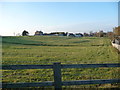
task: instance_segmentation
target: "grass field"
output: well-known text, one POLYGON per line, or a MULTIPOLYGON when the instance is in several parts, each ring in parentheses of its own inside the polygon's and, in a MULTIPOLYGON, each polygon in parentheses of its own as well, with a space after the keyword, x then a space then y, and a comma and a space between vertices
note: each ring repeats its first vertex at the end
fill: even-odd
MULTIPOLYGON (((76 37, 69 37, 49 36, 21 36, 15 37, 2 37, 2 44, 3 42, 2 49, 2 64, 7 65, 11 65, 38 64, 51 64, 55 62, 60 62, 63 64, 87 64, 106 63, 119 63, 117 50, 112 47, 109 39, 108 38, 88 37, 74 38, 76 37)), ((91 68, 93 69, 87 68, 89 69, 63 69, 62 72, 62 79, 63 81, 68 80, 79 80, 98 79, 107 79, 118 78, 118 69, 120 68, 91 68)), ((37 69, 33 70, 32 69, 28 70, 24 70, 4 70, 3 73, 2 83, 9 82, 15 83, 20 82, 34 82, 49 81, 53 81, 53 73, 51 69, 46 70, 42 69, 41 70, 37 69)), ((118 87, 118 85, 114 84, 107 84, 103 85, 95 85, 79 86, 82 87, 99 87, 97 88, 104 87, 118 87)))

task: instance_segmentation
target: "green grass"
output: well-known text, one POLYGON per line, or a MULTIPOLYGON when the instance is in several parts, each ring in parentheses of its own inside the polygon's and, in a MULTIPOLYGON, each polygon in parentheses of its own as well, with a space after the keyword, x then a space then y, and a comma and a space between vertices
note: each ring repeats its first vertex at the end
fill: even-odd
MULTIPOLYGON (((2 55, 2 64, 7 65, 16 65, 21 64, 19 65, 30 64, 52 64, 55 62, 60 62, 63 64, 88 64, 107 63, 119 63, 118 58, 118 54, 116 50, 112 47, 109 39, 108 38, 88 37, 77 38, 71 37, 48 36, 20 36, 18 37, 2 37, 3 46, 2 55)), ((78 80, 97 79, 105 79, 118 78, 118 68, 95 68, 89 69, 91 68, 87 69, 63 69, 62 72, 62 76, 63 74, 62 80, 78 80)), ((44 70, 45 69, 38 70, 40 69, 31 70, 33 69, 29 70, 4 70, 3 73, 3 82, 14 82, 12 83, 21 82, 34 82, 49 81, 53 81, 53 74, 52 69, 44 70)))

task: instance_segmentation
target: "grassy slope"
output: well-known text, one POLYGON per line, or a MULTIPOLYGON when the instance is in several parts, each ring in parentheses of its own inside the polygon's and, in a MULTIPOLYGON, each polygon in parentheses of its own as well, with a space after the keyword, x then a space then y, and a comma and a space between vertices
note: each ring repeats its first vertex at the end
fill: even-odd
MULTIPOLYGON (((3 37, 3 55, 2 59, 3 59, 2 63, 5 64, 51 64, 54 62, 60 62, 63 64, 83 64, 103 63, 118 63, 118 55, 115 49, 112 47, 108 38, 101 38, 89 37, 77 38, 67 37, 47 36, 31 36, 29 37, 3 37)), ((94 69, 63 69, 63 78, 61 79, 66 80, 79 80, 84 79, 82 80, 91 79, 105 79, 116 78, 118 77, 117 73, 118 69, 114 68, 96 68, 94 69)), ((8 71, 4 71, 3 74, 3 82, 36 82, 53 80, 53 75, 52 70, 17 70, 13 71, 12 70, 8 71)))

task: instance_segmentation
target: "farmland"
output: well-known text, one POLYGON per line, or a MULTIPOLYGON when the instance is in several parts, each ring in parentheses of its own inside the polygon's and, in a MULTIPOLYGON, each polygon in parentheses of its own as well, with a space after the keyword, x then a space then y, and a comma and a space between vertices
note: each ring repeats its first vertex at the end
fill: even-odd
MULTIPOLYGON (((119 63, 117 50, 112 47, 109 39, 104 37, 105 38, 93 37, 83 37, 79 38, 71 37, 48 36, 19 36, 13 37, 2 37, 2 64, 7 65, 26 65, 35 64, 33 65, 42 64, 51 64, 55 62, 60 62, 63 64, 92 64, 111 63, 119 63)), ((4 83, 13 82, 11 83, 24 82, 36 82, 49 81, 53 81, 53 73, 51 69, 46 70, 42 69, 41 70, 37 69, 34 70, 30 69, 31 70, 25 69, 27 70, 4 70, 3 73, 3 78, 2 82, 4 83)), ((88 68, 86 69, 63 69, 62 72, 62 79, 63 81, 68 80, 79 80, 98 79, 107 79, 118 78, 118 68, 96 68, 92 69, 88 68)), ((90 85, 93 87, 119 87, 115 84, 111 85, 106 84, 105 86, 99 85, 90 85)), ((89 87, 91 86, 86 86, 89 87)))

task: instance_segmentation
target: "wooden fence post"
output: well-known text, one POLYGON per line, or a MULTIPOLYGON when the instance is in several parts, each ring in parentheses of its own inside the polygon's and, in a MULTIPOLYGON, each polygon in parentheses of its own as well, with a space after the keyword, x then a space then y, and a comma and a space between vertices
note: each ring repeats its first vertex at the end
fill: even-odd
POLYGON ((62 86, 61 73, 61 63, 59 62, 55 63, 53 65, 54 78, 54 84, 55 90, 62 90, 62 86))

